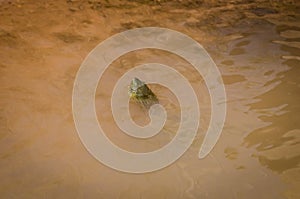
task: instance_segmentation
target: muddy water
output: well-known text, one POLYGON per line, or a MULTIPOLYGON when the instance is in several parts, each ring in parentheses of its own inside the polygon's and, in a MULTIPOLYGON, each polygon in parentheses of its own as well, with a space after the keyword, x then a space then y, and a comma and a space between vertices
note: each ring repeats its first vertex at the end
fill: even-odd
MULTIPOLYGON (((1 90, 0 133, 0 198, 259 198, 299 198, 300 174, 300 132, 298 115, 300 111, 299 72, 300 51, 299 46, 300 30, 299 17, 295 1, 288 1, 283 4, 276 1, 265 1, 242 3, 238 0, 227 3, 222 1, 178 3, 137 1, 112 3, 92 1, 90 3, 82 1, 49 1, 45 2, 1 1, 0 12, 1 16, 0 25, 0 86, 1 90), (172 66, 182 73, 190 82, 198 96, 201 114, 200 127, 196 138, 190 149, 175 163, 160 171, 141 175, 134 175, 118 172, 103 165, 94 159, 86 150, 79 139, 74 126, 71 107, 72 88, 76 73, 85 56, 101 41, 119 31, 141 26, 161 26, 181 31, 203 44, 217 64, 222 74, 228 98, 228 109, 226 121, 220 140, 208 157, 202 160, 196 158, 208 125, 210 114, 210 103, 208 93, 202 78, 182 59, 166 52, 146 50, 125 55, 116 60, 106 72, 99 83, 96 95, 97 116, 107 135, 114 143, 125 149, 138 152, 155 150, 166 144, 173 138, 180 119, 177 99, 167 89, 156 85, 150 85, 168 111, 168 119, 163 133, 147 141, 133 139, 123 134, 114 123, 108 106, 112 88, 117 79, 127 70, 142 63, 157 62, 172 66)), ((136 122, 142 125, 148 122, 147 114, 135 104, 130 104, 130 111, 136 122)))

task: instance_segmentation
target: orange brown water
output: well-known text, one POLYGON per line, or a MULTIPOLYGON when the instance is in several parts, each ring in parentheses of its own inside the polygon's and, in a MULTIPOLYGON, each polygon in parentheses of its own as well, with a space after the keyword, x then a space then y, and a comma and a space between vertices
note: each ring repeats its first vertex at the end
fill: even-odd
MULTIPOLYGON (((300 48, 299 44, 300 32, 299 13, 295 2, 287 0, 284 4, 277 1, 251 1, 227 3, 223 1, 200 4, 190 1, 180 4, 161 1, 161 3, 147 1, 119 2, 112 3, 92 1, 20 1, 0 1, 0 86, 1 90, 0 111, 0 198, 209 198, 299 198, 300 174, 300 128, 298 116, 300 112, 299 72, 300 48), (151 85, 169 111, 165 132, 149 140, 136 140, 124 135, 115 125, 110 114, 109 102, 111 91, 115 81, 128 69, 141 63, 154 62, 164 63, 174 67, 187 77, 197 93, 201 112, 200 128, 193 145, 177 162, 160 171, 139 175, 118 172, 107 167, 95 160, 86 150, 80 141, 75 128, 72 116, 72 89, 76 73, 87 54, 101 41, 118 32, 131 28, 145 26, 160 26, 180 31, 200 42, 208 51, 218 66, 223 76, 228 97, 226 122, 220 139, 210 155, 204 159, 198 160, 197 155, 208 125, 210 114, 210 103, 208 93, 202 78, 193 71, 187 63, 175 56, 161 51, 144 50, 123 56, 114 62, 101 80, 96 93, 97 116, 106 131, 109 138, 116 144, 131 151, 151 151, 164 145, 173 137, 178 125, 179 118, 176 98, 165 88, 151 85)), ((131 113, 138 123, 144 124, 148 121, 145 113, 135 104, 131 104, 131 113)))

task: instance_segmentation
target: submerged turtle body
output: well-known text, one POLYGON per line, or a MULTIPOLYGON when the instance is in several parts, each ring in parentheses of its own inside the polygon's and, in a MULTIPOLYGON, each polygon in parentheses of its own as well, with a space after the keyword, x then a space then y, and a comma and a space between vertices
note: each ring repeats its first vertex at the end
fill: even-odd
POLYGON ((160 103, 159 102, 156 96, 149 88, 146 84, 137 78, 134 78, 131 82, 129 88, 128 93, 131 99, 141 104, 146 108, 150 108, 152 105, 156 104, 160 103))

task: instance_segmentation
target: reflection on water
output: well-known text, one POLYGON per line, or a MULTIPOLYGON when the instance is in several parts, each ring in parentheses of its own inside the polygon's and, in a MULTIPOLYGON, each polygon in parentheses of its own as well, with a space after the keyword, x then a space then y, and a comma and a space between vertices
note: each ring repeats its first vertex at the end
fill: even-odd
MULTIPOLYGON (((300 32, 299 16, 296 3, 292 1, 286 1, 284 6, 278 1, 260 1, 256 3, 252 1, 207 1, 203 4, 199 1, 188 1, 184 3, 161 1, 135 1, 111 4, 107 1, 54 1, 26 3, 22 1, 6 1, 0 4, 0 75, 1 98, 0 103, 0 195, 4 198, 209 198, 273 198, 300 198, 300 131, 299 116, 300 112, 299 71, 300 50, 299 46, 300 32), (187 78, 196 92, 199 100, 201 115, 199 132, 191 148, 175 163, 160 171, 141 175, 134 175, 118 172, 106 167, 91 157, 79 140, 72 120, 71 99, 73 83, 77 71, 84 58, 96 44, 118 31, 140 26, 161 26, 177 30, 187 34, 203 44, 215 61, 222 73, 228 98, 228 112, 222 136, 212 152, 206 159, 198 160, 197 155, 209 123, 210 115, 210 101, 207 88, 200 75, 184 60, 172 54, 157 50, 145 50, 133 52, 121 57, 112 64, 101 80, 96 93, 97 116, 107 135, 115 144, 130 151, 151 151, 162 147, 173 138, 178 127, 180 109, 175 96, 166 88, 156 85, 150 85, 168 111, 168 119, 162 133, 148 140, 133 139, 121 132, 115 124, 110 112, 110 97, 114 84, 123 73, 139 63, 156 62, 172 66, 187 78)), ((130 110, 134 120, 142 126, 149 121, 148 114, 135 104, 130 104, 130 110)))

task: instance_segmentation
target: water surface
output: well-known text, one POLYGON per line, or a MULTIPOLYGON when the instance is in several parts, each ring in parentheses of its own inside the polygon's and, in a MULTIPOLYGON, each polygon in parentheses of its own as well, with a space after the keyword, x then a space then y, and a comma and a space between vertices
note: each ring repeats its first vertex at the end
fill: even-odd
MULTIPOLYGON (((300 51, 299 46, 300 32, 299 13, 295 2, 289 1, 282 3, 275 1, 247 1, 215 2, 202 4, 192 0, 187 3, 155 3, 147 1, 117 2, 118 3, 71 1, 49 1, 45 2, 27 1, 2 1, 0 5, 0 73, 1 103, 0 116, 0 193, 3 198, 209 198, 299 198, 300 174, 300 140, 299 115, 300 111, 299 72, 300 51), (73 84, 77 70, 85 57, 99 42, 120 31, 142 26, 160 26, 180 31, 190 36, 202 44, 210 54, 218 66, 224 81, 228 99, 228 109, 226 121, 220 140, 207 158, 198 160, 197 155, 209 123, 210 115, 210 101, 207 89, 201 76, 196 73, 187 62, 175 55, 157 50, 144 50, 130 53, 121 57, 112 64, 100 81, 95 97, 98 119, 110 139, 119 146, 128 150, 138 152, 151 151, 162 147, 173 138, 178 126, 180 110, 175 96, 166 88, 155 85, 150 85, 168 111, 168 120, 162 133, 149 140, 141 140, 133 139, 121 132, 114 123, 110 111, 109 101, 112 89, 115 83, 122 74, 136 65, 149 62, 157 62, 170 65, 182 73, 190 82, 197 94, 201 112, 200 127, 196 138, 190 149, 175 163, 160 171, 141 175, 134 175, 115 171, 101 164, 90 155, 79 140, 72 117, 71 102, 73 84)), ((135 104, 130 104, 130 111, 137 124, 145 125, 149 121, 148 114, 135 104)))

